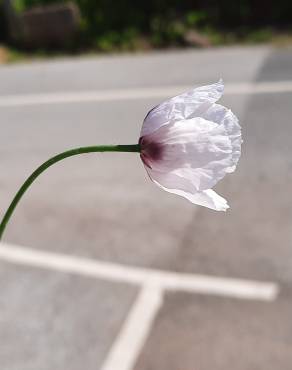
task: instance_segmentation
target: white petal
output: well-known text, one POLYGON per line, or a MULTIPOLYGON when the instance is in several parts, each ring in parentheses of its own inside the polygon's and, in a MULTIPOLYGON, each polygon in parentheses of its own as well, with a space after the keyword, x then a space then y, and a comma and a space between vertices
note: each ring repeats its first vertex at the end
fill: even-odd
POLYGON ((209 189, 225 176, 227 169, 232 166, 232 145, 224 125, 219 125, 199 117, 177 122, 162 127, 150 135, 144 137, 150 142, 156 142, 163 148, 161 158, 150 163, 153 170, 163 173, 171 173, 183 178, 189 180, 197 191, 209 189))
MULTIPOLYGON (((192 202, 201 206, 207 207, 214 210, 219 211, 226 211, 229 207, 229 206, 226 200, 211 189, 209 189, 200 193, 194 194, 187 198, 188 199, 192 202)), ((181 195, 186 197, 186 196, 181 194, 181 195)))
POLYGON ((154 171, 146 167, 146 169, 152 181, 165 191, 181 196, 193 203, 202 206, 218 211, 226 211, 229 207, 226 200, 220 196, 214 191, 210 189, 200 192, 196 192, 192 184, 186 179, 170 173, 164 174, 154 171))
POLYGON ((202 117, 206 119, 212 121, 225 127, 231 141, 232 145, 232 165, 226 171, 230 173, 234 171, 241 154, 241 146, 242 142, 241 133, 241 128, 238 121, 237 117, 232 113, 232 111, 221 105, 217 104, 213 104, 207 111, 202 114, 202 117))
POLYGON ((147 135, 158 129, 162 126, 171 122, 190 118, 201 115, 205 111, 221 97, 223 93, 224 87, 223 81, 219 80, 217 83, 193 89, 189 91, 165 101, 152 109, 145 118, 142 127, 141 136, 147 135))
POLYGON ((160 187, 167 191, 171 191, 168 189, 172 189, 174 191, 178 190, 184 191, 188 193, 197 193, 196 189, 192 183, 186 178, 177 175, 172 173, 162 173, 149 168, 149 167, 145 166, 145 168, 151 180, 155 183, 160 187))

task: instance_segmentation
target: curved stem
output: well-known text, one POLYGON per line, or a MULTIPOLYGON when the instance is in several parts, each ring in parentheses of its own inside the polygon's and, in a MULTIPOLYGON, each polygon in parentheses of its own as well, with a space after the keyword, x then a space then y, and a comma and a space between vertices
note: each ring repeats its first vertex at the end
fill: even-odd
POLYGON ((69 150, 56 155, 45 162, 34 171, 27 179, 23 184, 16 194, 6 212, 1 222, 0 227, 0 241, 2 237, 7 224, 17 205, 20 200, 26 191, 38 176, 48 168, 54 164, 66 158, 86 153, 99 152, 140 152, 140 147, 138 143, 134 145, 126 145, 94 146, 82 147, 74 149, 69 150))

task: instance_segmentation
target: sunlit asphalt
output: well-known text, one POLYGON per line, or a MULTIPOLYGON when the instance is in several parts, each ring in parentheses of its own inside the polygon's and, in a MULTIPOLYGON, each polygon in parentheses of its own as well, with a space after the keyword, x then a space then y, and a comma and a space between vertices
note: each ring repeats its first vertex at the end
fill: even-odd
MULTIPOLYGON (((132 370, 220 370, 273 369, 290 370, 292 361, 292 144, 292 92, 270 90, 258 93, 229 93, 221 100, 238 115, 243 128, 243 153, 237 172, 225 178, 215 189, 229 200, 231 209, 225 214, 194 206, 181 199, 161 191, 150 182, 137 154, 100 154, 68 159, 52 168, 35 183, 20 204, 4 236, 5 243, 57 255, 76 257, 95 262, 102 261, 134 267, 215 277, 273 283, 279 287, 279 295, 272 300, 248 299, 178 290, 159 291, 159 295, 141 295, 140 286, 66 271, 41 265, 18 264, 0 259, 0 370, 111 370, 132 370), (114 343, 121 343, 135 350, 133 362, 126 358, 124 367, 109 362, 115 354, 114 343), (136 326, 127 332, 126 339, 119 337, 130 313, 136 326), (143 327, 144 318, 149 324, 144 336, 139 335, 139 321, 143 327)), ((180 87, 212 83, 223 77, 227 88, 248 84, 292 82, 292 50, 263 47, 237 47, 198 51, 176 51, 147 54, 58 60, 0 67, 0 98, 20 99, 20 103, 0 107, 0 208, 2 214, 19 186, 35 167, 52 155, 75 146, 112 143, 133 144, 137 142, 142 121, 148 110, 163 99, 163 94, 180 87), (83 100, 21 104, 21 100, 28 96, 63 95, 74 93, 77 97, 92 93, 107 94, 108 99, 83 100), (128 98, 118 97, 117 91, 131 91, 128 98), (142 89, 152 92, 137 98, 142 89)))

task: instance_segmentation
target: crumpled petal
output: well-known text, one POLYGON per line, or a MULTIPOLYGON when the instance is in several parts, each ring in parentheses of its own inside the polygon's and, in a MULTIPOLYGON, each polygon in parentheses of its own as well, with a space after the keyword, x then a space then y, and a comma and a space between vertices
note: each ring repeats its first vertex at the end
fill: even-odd
MULTIPOLYGON (((207 207, 214 210, 219 211, 224 211, 224 212, 229 208, 230 208, 226 200, 221 196, 217 194, 214 190, 210 189, 209 189, 200 193, 192 194, 187 199, 192 202, 201 206, 207 207)), ((183 194, 180 195, 184 196, 183 194)))
POLYGON ((153 182, 161 188, 166 191, 183 197, 195 204, 209 208, 218 211, 226 211, 229 207, 226 200, 211 189, 205 190, 201 192, 196 192, 191 182, 174 174, 162 174, 153 170, 146 168, 149 176, 153 182))
POLYGON ((160 127, 160 129, 145 137, 145 141, 157 143, 162 149, 161 158, 149 161, 150 166, 153 170, 162 174, 172 173, 191 182, 195 191, 200 191, 208 189, 215 185, 218 181, 224 177, 228 170, 233 165, 232 150, 232 145, 226 129, 224 125, 219 125, 214 122, 208 121, 200 117, 196 117, 190 119, 176 122, 160 127))
POLYGON ((200 116, 204 118, 204 119, 209 120, 218 124, 219 125, 224 125, 224 126, 229 137, 232 145, 232 166, 231 166, 225 170, 228 173, 234 172, 235 169, 241 154, 241 146, 242 142, 241 133, 241 128, 238 121, 237 117, 233 114, 231 110, 219 104, 214 104, 200 116))
POLYGON ((191 118, 200 115, 205 111, 221 97, 223 93, 224 87, 223 81, 220 79, 217 83, 196 88, 177 96, 167 100, 153 108, 147 115, 144 120, 140 136, 148 135, 164 125, 172 122, 191 118))

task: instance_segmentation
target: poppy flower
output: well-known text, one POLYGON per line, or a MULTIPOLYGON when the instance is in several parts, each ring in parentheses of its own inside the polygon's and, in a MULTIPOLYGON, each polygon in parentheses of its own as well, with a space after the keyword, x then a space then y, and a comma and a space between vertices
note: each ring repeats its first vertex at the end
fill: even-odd
POLYGON ((144 120, 139 141, 141 158, 152 181, 164 190, 181 196, 193 203, 219 211, 226 211, 229 207, 226 200, 215 192, 212 187, 228 173, 232 173, 235 169, 241 153, 241 128, 235 115, 228 108, 216 103, 223 94, 224 86, 223 81, 221 80, 215 84, 199 87, 165 101, 152 109, 147 115, 144 120))

